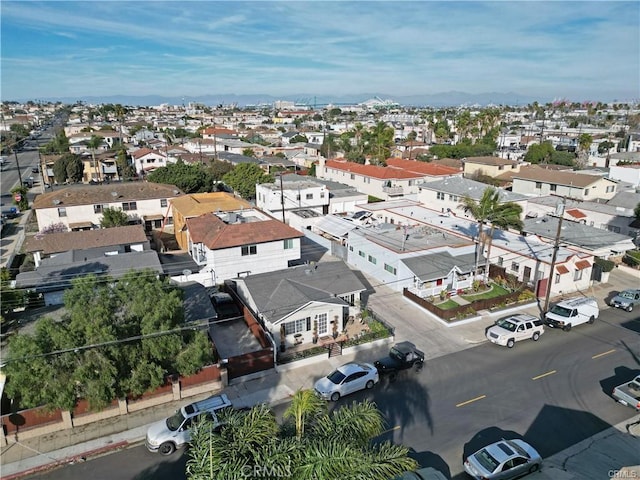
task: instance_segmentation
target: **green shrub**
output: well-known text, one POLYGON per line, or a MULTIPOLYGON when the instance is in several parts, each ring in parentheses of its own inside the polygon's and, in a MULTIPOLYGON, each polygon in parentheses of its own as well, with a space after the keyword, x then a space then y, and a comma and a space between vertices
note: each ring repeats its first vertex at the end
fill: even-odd
POLYGON ((615 262, 597 257, 596 257, 594 261, 595 264, 599 265, 603 273, 604 272, 611 272, 615 267, 615 262))

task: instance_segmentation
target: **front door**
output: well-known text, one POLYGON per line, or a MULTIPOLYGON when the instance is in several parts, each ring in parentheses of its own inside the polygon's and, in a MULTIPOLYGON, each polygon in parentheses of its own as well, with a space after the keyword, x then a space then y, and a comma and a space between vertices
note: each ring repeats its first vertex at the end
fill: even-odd
POLYGON ((527 266, 524 267, 523 278, 523 283, 525 283, 525 284, 529 283, 531 276, 531 268, 527 266))

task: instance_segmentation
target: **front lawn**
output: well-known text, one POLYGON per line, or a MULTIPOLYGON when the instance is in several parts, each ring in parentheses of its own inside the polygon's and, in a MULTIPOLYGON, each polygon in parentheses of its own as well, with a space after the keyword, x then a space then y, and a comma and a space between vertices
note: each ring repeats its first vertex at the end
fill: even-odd
POLYGON ((458 307, 460 306, 458 303, 451 299, 449 299, 441 303, 436 304, 437 307, 443 310, 446 310, 458 307))
POLYGON ((510 292, 496 283, 491 284, 491 289, 486 291, 475 294, 461 295, 462 298, 470 302, 477 300, 486 299, 492 298, 508 294, 510 292))

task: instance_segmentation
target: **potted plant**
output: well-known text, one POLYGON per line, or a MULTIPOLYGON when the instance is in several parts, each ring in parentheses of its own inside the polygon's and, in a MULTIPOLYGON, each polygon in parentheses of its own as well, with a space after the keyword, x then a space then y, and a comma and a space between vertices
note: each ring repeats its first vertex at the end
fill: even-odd
POLYGON ((285 326, 281 324, 280 331, 280 351, 283 352, 286 350, 286 333, 285 326))
POLYGON ((312 340, 313 344, 316 344, 318 341, 318 321, 316 320, 314 320, 313 329, 313 333, 312 340))
POLYGON ((338 317, 336 316, 332 322, 332 335, 334 339, 336 339, 338 335, 338 317))

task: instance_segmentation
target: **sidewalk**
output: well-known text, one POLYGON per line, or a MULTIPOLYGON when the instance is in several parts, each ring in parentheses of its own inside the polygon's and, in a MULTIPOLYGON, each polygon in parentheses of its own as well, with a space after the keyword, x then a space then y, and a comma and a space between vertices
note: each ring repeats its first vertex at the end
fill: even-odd
MULTIPOLYGON (((91 457, 135 445, 143 441, 149 424, 167 417, 182 405, 205 398, 217 392, 207 393, 74 429, 10 444, 0 452, 0 473, 3 479, 19 478, 62 465, 83 461, 91 457)), ((606 430, 545 460, 543 472, 535 477, 542 480, 581 480, 589 478, 611 478, 614 471, 625 465, 634 465, 640 462, 640 415, 635 418, 606 430)), ((377 292, 369 298, 368 305, 383 318, 394 319, 396 341, 410 338, 424 349, 427 359, 441 356, 485 342, 484 329, 508 311, 493 315, 486 314, 475 322, 449 327, 437 321, 428 321, 425 327, 424 311, 397 297, 394 305, 388 287, 376 287, 377 292), (421 332, 417 334, 411 323, 417 318, 422 318, 421 332)), ((315 364, 293 368, 278 373, 273 370, 236 379, 224 391, 236 406, 249 406, 261 403, 272 405, 287 402, 295 391, 301 388, 310 388, 321 375, 358 356, 358 360, 372 360, 386 354, 389 345, 380 345, 357 353, 324 359, 315 364)), ((598 297, 603 308, 602 298, 607 298, 612 292, 640 285, 640 272, 621 271, 613 271, 609 283, 596 286, 584 294, 598 297)), ((534 315, 540 315, 536 304, 519 310, 534 315)), ((640 478, 640 473, 633 477, 631 473, 626 478, 640 478)))

